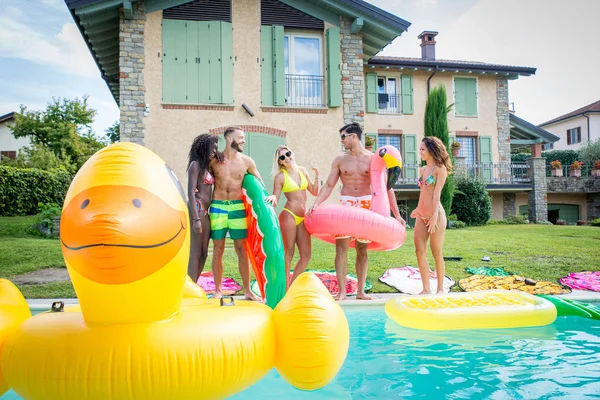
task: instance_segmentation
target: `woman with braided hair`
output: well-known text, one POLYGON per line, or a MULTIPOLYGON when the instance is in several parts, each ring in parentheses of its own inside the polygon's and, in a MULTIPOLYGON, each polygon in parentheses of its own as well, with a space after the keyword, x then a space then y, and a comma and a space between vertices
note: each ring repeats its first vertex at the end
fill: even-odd
POLYGON ((208 170, 209 163, 215 157, 221 161, 223 156, 218 151, 218 137, 210 134, 201 134, 195 138, 191 146, 188 158, 188 203, 191 230, 190 253, 188 268, 188 274, 195 283, 197 281, 204 268, 208 253, 208 247, 211 231, 208 210, 211 202, 214 179, 208 170))

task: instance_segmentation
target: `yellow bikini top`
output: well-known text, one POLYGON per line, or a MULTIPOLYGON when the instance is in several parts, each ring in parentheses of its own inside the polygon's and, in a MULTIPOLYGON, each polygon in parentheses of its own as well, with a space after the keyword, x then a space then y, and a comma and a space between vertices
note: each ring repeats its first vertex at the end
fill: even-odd
POLYGON ((305 190, 308 186, 308 182, 305 176, 299 168, 298 171, 300 178, 300 186, 298 186, 296 182, 290 177, 285 168, 281 168, 284 175, 284 184, 282 189, 283 193, 296 191, 301 190, 305 190))

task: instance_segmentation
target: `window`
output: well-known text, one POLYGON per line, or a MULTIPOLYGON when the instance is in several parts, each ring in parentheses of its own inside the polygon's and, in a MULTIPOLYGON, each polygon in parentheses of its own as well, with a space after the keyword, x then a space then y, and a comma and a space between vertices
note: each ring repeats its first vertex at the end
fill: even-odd
POLYGON ((322 42, 321 35, 312 35, 287 33, 284 35, 285 89, 286 106, 295 106, 324 107, 324 92, 323 88, 324 82, 322 52, 322 42))
POLYGON ((477 164, 477 156, 476 137, 465 137, 457 136, 456 140, 461 146, 459 152, 459 157, 465 157, 465 164, 470 165, 477 164))
POLYGON ((0 159, 2 158, 15 159, 17 154, 17 152, 15 151, 1 151, 0 154, 0 159))
POLYGON ((232 23, 222 21, 192 21, 163 19, 162 34, 162 68, 163 102, 168 103, 193 104, 233 104, 233 88, 232 23))
POLYGON ((397 148, 400 152, 401 155, 402 153, 401 142, 401 136, 399 135, 378 135, 377 138, 377 148, 387 145, 393 146, 393 147, 397 148))
POLYGON ((474 117, 478 116, 478 103, 477 80, 474 78, 462 78, 456 77, 454 80, 454 104, 455 116, 462 117, 474 117))
POLYGON ((578 128, 568 129, 567 132, 567 143, 568 145, 580 143, 581 141, 581 127, 576 127, 578 128))
POLYGON ((552 150, 554 148, 553 143, 545 143, 544 146, 544 150, 552 150))
POLYGON ((378 112, 381 114, 400 114, 400 98, 398 94, 398 86, 397 79, 393 77, 378 76, 377 81, 378 105, 378 112))
POLYGON ((366 93, 366 112, 384 114, 413 114, 413 100, 412 75, 402 75, 398 77, 379 76, 375 73, 367 73, 365 77, 366 93))

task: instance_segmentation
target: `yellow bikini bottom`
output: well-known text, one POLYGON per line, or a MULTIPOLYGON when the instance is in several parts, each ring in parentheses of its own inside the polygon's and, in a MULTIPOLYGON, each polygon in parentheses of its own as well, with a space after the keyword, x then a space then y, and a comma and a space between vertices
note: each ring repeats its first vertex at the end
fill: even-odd
POLYGON ((286 208, 283 208, 284 211, 286 211, 291 214, 294 218, 296 225, 297 226, 301 224, 304 220, 306 218, 302 217, 299 217, 296 215, 290 210, 286 208))

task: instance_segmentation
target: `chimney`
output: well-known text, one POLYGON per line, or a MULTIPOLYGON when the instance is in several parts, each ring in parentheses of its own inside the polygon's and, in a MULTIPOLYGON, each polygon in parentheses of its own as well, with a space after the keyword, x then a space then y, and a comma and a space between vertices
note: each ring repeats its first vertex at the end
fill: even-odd
POLYGON ((427 60, 435 60, 435 36, 437 36, 438 32, 432 31, 424 31, 417 37, 422 40, 420 45, 422 49, 422 59, 427 60))

